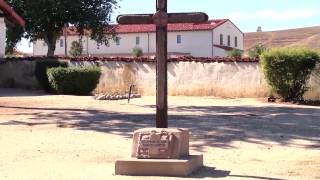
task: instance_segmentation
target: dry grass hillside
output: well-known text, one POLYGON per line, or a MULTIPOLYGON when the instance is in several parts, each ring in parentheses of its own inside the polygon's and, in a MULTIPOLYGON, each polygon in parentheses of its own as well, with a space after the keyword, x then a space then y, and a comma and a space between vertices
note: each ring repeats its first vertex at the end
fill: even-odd
POLYGON ((260 32, 255 32, 245 33, 245 50, 246 52, 253 47, 256 43, 261 43, 267 47, 306 47, 316 49, 320 49, 320 26, 316 26, 314 27, 310 27, 294 29, 282 30, 278 31, 260 32))

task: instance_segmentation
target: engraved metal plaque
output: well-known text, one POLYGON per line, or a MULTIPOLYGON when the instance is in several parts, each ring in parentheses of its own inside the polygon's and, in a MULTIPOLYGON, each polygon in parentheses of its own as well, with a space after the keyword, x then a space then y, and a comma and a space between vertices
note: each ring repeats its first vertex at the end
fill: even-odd
POLYGON ((154 131, 150 131, 152 132, 140 133, 139 138, 137 150, 137 158, 144 159, 166 159, 171 158, 171 144, 172 134, 169 133, 164 131, 158 132, 154 131))

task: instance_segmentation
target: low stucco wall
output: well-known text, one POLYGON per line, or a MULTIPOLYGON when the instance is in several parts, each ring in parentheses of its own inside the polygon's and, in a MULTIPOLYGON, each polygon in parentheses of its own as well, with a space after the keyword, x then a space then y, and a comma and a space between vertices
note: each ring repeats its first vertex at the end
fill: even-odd
POLYGON ((40 89, 40 87, 35 76, 35 61, 4 61, 0 62, 0 87, 5 88, 14 88, 35 89, 40 89))
MULTIPOLYGON (((268 95, 269 91, 261 73, 258 64, 246 62, 247 63, 219 63, 183 62, 172 62, 168 64, 168 91, 169 95, 182 95, 205 96, 236 97, 264 97, 268 95)), ((103 72, 101 79, 96 91, 101 93, 110 92, 124 92, 128 91, 130 85, 134 84, 140 93, 144 95, 155 95, 156 85, 156 70, 155 63, 140 63, 133 62, 129 63, 125 62, 99 62, 101 68, 103 72)), ((92 62, 72 62, 71 64, 74 66, 92 65, 92 62)))
MULTIPOLYGON (((226 97, 232 98, 235 97, 265 97, 269 95, 270 91, 259 68, 259 64, 255 62, 213 62, 209 63, 195 62, 170 62, 168 65, 168 91, 169 95, 213 96, 226 97)), ((70 66, 86 66, 99 64, 102 70, 102 74, 100 82, 95 91, 99 93, 123 93, 128 91, 130 85, 136 85, 136 90, 143 95, 155 95, 156 83, 156 70, 155 63, 151 62, 135 62, 113 61, 99 61, 95 62, 85 61, 69 61, 70 66)), ((35 61, 7 61, 5 62, 0 62, 0 87, 22 88, 33 89, 40 89, 34 73, 35 65, 35 61)), ((319 66, 310 79, 310 89, 306 94, 306 99, 320 100, 320 68, 319 66)))
POLYGON ((320 63, 313 72, 309 81, 309 87, 310 87, 309 91, 305 94, 305 98, 307 99, 314 100, 320 100, 320 63))

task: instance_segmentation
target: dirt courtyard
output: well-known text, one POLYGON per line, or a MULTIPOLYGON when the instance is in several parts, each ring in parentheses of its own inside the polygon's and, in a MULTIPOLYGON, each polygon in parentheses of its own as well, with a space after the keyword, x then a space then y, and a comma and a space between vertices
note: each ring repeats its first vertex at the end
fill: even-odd
MULTIPOLYGON (((19 180, 40 179, 65 180, 154 179, 181 179, 172 177, 130 177, 114 175, 114 160, 122 158, 126 158, 130 156, 131 136, 133 131, 140 128, 155 126, 155 97, 144 97, 140 99, 133 99, 129 105, 126 100, 118 101, 97 101, 90 97, 64 96, 46 95, 36 92, 12 89, 0 89, 0 180, 19 180)), ((169 125, 173 127, 188 128, 191 132, 191 151, 203 152, 205 167, 186 179, 258 179, 266 180, 289 179, 320 179, 320 107, 302 106, 283 104, 269 104, 260 99, 222 99, 211 97, 169 97, 169 125)))

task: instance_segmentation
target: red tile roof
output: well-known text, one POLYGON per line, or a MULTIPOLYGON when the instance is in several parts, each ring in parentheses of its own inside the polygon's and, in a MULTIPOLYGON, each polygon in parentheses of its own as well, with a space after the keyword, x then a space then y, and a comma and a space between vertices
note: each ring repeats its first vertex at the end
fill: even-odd
MULTIPOLYGON (((172 24, 168 24, 168 30, 169 32, 182 31, 195 31, 208 30, 212 30, 223 24, 229 20, 227 19, 218 19, 216 20, 210 20, 204 23, 182 23, 172 24)), ((116 28, 116 32, 119 33, 139 33, 154 32, 157 30, 156 29, 155 25, 143 24, 138 24, 136 25, 117 25, 116 28)))
POLYGON ((0 0, 0 9, 3 13, 7 20, 8 20, 12 23, 19 24, 20 26, 24 26, 25 24, 25 23, 24 19, 19 16, 4 0, 0 0))
MULTIPOLYGON (((223 24, 228 21, 230 21, 227 19, 218 19, 214 20, 210 20, 204 23, 186 23, 168 24, 168 31, 170 32, 183 31, 195 31, 212 30, 223 24)), ((143 33, 153 32, 157 31, 155 25, 149 24, 139 24, 135 25, 112 25, 115 29, 116 33, 143 33)), ((68 35, 78 35, 75 28, 73 27, 69 27, 68 30, 68 35)))

